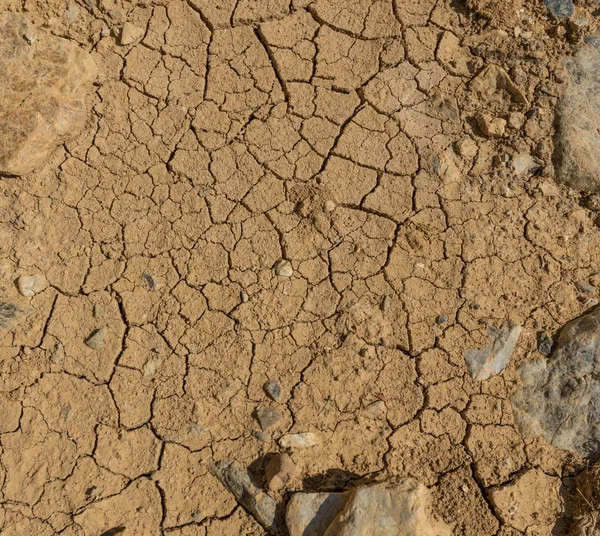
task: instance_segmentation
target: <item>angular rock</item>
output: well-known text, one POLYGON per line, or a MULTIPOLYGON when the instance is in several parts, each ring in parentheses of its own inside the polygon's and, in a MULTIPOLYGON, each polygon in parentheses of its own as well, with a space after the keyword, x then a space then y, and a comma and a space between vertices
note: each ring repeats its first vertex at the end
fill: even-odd
POLYGON ((9 331, 25 320, 26 317, 32 313, 34 309, 10 287, 0 285, 0 336, 9 331))
POLYGON ((282 394, 282 390, 280 384, 276 380, 270 379, 262 386, 265 392, 273 401, 278 402, 280 401, 282 394))
POLYGON ((33 27, 24 15, 10 12, 0 14, 0 78, 3 82, 0 86, 0 174, 11 175, 24 175, 42 166, 59 145, 76 137, 85 124, 87 114, 85 100, 97 75, 97 69, 92 57, 70 41, 56 37, 41 29, 33 27))
POLYGON ((493 327, 488 328, 487 333, 489 337, 489 343, 484 349, 470 349, 466 351, 465 356, 466 364, 470 374, 475 380, 482 381, 487 379, 491 376, 502 372, 508 363, 511 354, 516 344, 522 327, 515 325, 509 325, 501 329, 493 327))
POLYGON ((523 387, 514 393, 511 400, 516 421, 525 436, 540 436, 559 448, 575 452, 584 457, 595 457, 600 451, 600 306, 590 312, 569 322, 560 332, 550 359, 538 358, 524 363, 518 370, 523 383, 523 387))
POLYGON ((265 431, 277 423, 281 419, 281 415, 276 411, 270 408, 261 406, 256 409, 254 413, 254 417, 259 424, 262 431, 265 431))
POLYGON ((517 85, 513 81, 504 69, 494 64, 490 64, 479 73, 470 83, 470 89, 478 94, 481 100, 486 102, 495 101, 502 101, 509 97, 515 102, 527 106, 528 101, 525 95, 517 85))
POLYGON ((291 277, 293 274, 293 268, 291 264, 288 260, 283 259, 278 261, 274 269, 276 275, 283 277, 291 277))
POLYGON ((319 444, 318 439, 315 434, 311 433, 300 433, 296 434, 288 434, 283 436, 279 441, 280 446, 287 448, 305 448, 315 446, 319 444))
POLYGON ((574 56, 566 61, 568 76, 567 85, 559 101, 557 112, 557 125, 553 158, 557 173, 557 180, 578 191, 593 192, 600 192, 600 132, 597 127, 600 122, 600 50, 591 44, 585 44, 574 56))
POLYGON ((425 486, 412 479, 398 479, 361 487, 342 493, 295 494, 288 504, 286 515, 287 526, 291 536, 359 536, 369 534, 380 536, 415 535, 424 536, 448 536, 452 534, 451 528, 435 518, 431 510, 429 491, 425 486))
POLYGON ((143 29, 132 24, 128 22, 126 22, 121 29, 119 42, 121 46, 125 46, 133 44, 140 41, 143 37, 145 33, 143 29))
POLYGON ((265 466, 265 476, 268 484, 268 488, 270 491, 277 492, 286 487, 297 473, 297 468, 292 459, 287 453, 275 453, 265 466))
POLYGON ((552 15, 558 18, 567 18, 573 15, 574 11, 574 5, 573 0, 544 0, 545 5, 552 15))
POLYGON ((506 127, 506 120, 500 118, 494 117, 489 114, 485 113, 481 113, 477 115, 477 122, 483 134, 489 137, 501 137, 504 135, 506 127))
POLYGON ((264 527, 270 531, 277 531, 277 525, 275 520, 276 516, 276 502, 269 496, 253 484, 247 471, 238 467, 232 460, 225 460, 215 464, 210 470, 214 475, 234 496, 237 502, 246 510, 264 527))
POLYGON ((104 344, 105 332, 104 327, 96 330, 86 339, 85 344, 90 348, 97 351, 102 349, 104 344))

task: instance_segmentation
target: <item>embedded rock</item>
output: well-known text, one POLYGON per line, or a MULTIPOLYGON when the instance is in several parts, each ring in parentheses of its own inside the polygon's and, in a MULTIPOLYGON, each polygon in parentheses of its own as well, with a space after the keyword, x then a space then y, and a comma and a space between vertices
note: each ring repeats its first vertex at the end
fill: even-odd
POLYGON ((2 13, 0 20, 0 175, 24 175, 42 166, 61 143, 74 139, 83 127, 87 119, 85 99, 97 75, 97 69, 92 57, 75 44, 65 39, 59 38, 32 26, 24 15, 16 13, 2 13))
POLYGON ((511 397, 515 418, 524 435, 542 437, 557 447, 577 453, 585 457, 593 457, 600 453, 600 359, 600 306, 590 312, 570 322, 561 330, 550 359, 540 358, 527 362, 518 369, 524 386, 511 397))
POLYGON ((510 325, 502 329, 492 327, 488 328, 487 333, 489 337, 489 343, 484 349, 469 349, 465 354, 465 359, 469 372, 474 379, 480 381, 486 380, 493 375, 498 374, 503 371, 508 363, 511 354, 516 344, 522 327, 515 325, 510 325))
POLYGON ((10 287, 0 285, 0 336, 11 330, 24 320, 27 316, 33 312, 33 308, 20 296, 10 287))
MULTIPOLYGON (((567 59, 568 84, 560 99, 557 112, 557 128, 553 158, 557 171, 557 180, 578 191, 593 192, 600 192, 600 132, 597 127, 600 122, 600 49, 592 43, 583 45, 574 57, 567 59)), ((597 42, 592 39, 590 43, 597 42)))
POLYGON ((353 490, 340 493, 295 494, 287 506, 286 520, 290 536, 359 536, 365 534, 376 534, 380 536, 410 535, 415 536, 451 536, 451 528, 435 518, 431 511, 429 492, 425 486, 412 479, 393 479, 389 481, 359 487, 353 490))

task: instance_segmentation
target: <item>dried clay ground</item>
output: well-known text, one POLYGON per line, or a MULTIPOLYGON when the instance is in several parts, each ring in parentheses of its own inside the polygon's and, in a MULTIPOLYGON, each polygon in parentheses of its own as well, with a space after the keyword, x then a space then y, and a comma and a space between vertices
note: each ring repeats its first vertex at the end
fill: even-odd
POLYGON ((50 286, 29 300, 36 312, 0 340, 0 533, 7 536, 97 536, 101 534, 190 536, 259 535, 266 533, 210 472, 211 463, 231 458, 260 477, 264 455, 283 450, 277 441, 286 433, 314 432, 319 445, 290 452, 300 471, 290 489, 341 489, 362 478, 381 480, 393 475, 413 476, 431 488, 437 513, 461 536, 561 535, 573 490, 567 484, 580 468, 580 461, 542 441, 523 437, 514 422, 509 396, 519 384, 515 367, 536 352, 538 331, 550 334, 594 304, 600 277, 600 230, 580 197, 555 183, 552 163, 554 110, 566 78, 561 61, 582 39, 577 30, 551 18, 542 2, 511 0, 183 0, 0 0, 0 11, 25 11, 31 22, 90 51, 102 74, 90 98, 87 126, 77 140, 61 148, 39 173, 0 180, 0 276, 11 281, 22 275, 44 274, 50 286), (504 374, 477 383, 467 374, 464 352, 487 344, 486 328, 513 322, 524 327, 504 374), (471 80, 491 63, 508 71, 517 90, 482 91, 471 80), (265 433, 252 416, 258 406, 270 406, 283 417, 265 433), (475 119, 481 111, 507 120, 503 135, 483 131, 475 119), (121 47, 118 36, 125 21, 143 30, 141 41, 121 47), (281 383, 283 395, 279 403, 267 399, 262 385, 271 378, 281 383), (102 349, 88 348, 85 339, 100 327, 106 331, 102 349), (274 268, 282 258, 291 262, 292 274, 277 275, 274 268), (536 166, 516 166, 520 155, 532 155, 536 166))

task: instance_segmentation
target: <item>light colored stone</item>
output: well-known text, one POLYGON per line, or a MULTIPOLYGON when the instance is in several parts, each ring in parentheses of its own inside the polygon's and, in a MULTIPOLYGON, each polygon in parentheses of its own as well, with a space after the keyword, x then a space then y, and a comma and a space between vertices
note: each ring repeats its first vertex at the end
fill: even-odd
POLYGON ((518 369, 523 385, 511 398, 516 421, 525 437, 540 436, 559 448, 575 452, 584 457, 593 457, 600 453, 600 365, 600 306, 590 312, 569 322, 560 332, 550 359, 539 358, 526 362, 518 369))
POLYGON ((72 42, 52 35, 44 30, 33 27, 23 14, 9 12, 0 14, 0 71, 4 79, 14 82, 0 85, 0 174, 11 175, 24 175, 42 166, 60 145, 76 137, 85 124, 87 114, 85 100, 97 75, 97 69, 92 57, 72 42))
POLYGON ((531 155, 526 153, 522 153, 517 155, 512 159, 511 166, 513 170, 516 175, 520 175, 534 170, 539 167, 536 161, 531 155))
POLYGON ((480 128, 484 135, 488 137, 501 137, 504 135, 506 127, 506 120, 500 118, 494 117, 489 114, 485 113, 481 113, 477 115, 477 122, 480 128))
POLYGON ((297 434, 288 434, 283 436, 279 441, 280 446, 287 448, 306 448, 318 445, 319 441, 316 435, 312 433, 299 433, 297 434))
POLYGON ((293 274, 293 270, 292 266, 290 262, 284 259, 277 262, 275 267, 275 271, 276 275, 283 277, 291 277, 293 274))
POLYGON ((387 412, 387 408, 385 402, 379 400, 370 404, 365 408, 364 412, 367 417, 374 420, 385 420, 387 412))
POLYGON ((558 181, 565 184, 578 191, 600 192, 600 132, 597 127, 600 122, 600 50, 591 44, 585 44, 574 56, 566 61, 568 83, 560 99, 557 111, 557 125, 555 143, 554 159, 558 181))
POLYGON ((324 204, 324 208, 325 212, 332 212, 335 210, 336 206, 335 202, 331 200, 327 200, 324 204))
POLYGON ((96 330, 86 339, 85 344, 90 348, 97 351, 102 349, 104 345, 105 332, 104 327, 96 330))
POLYGON ((499 66, 494 64, 490 64, 477 75, 471 82, 469 87, 471 91, 475 92, 481 100, 487 103, 495 101, 499 103, 508 98, 519 104, 528 105, 528 101, 525 95, 513 81, 505 70, 499 66))
POLYGON ((480 381, 486 380, 493 375, 498 374, 503 371, 508 363, 511 354, 516 344, 521 331, 521 327, 516 325, 510 325, 500 329, 493 327, 488 328, 487 333, 489 337, 489 343, 484 349, 468 349, 465 354, 465 359, 469 372, 474 379, 480 381))
POLYGON ((17 285, 19 290, 22 295, 26 297, 30 297, 44 290, 47 286, 47 281, 45 277, 41 274, 37 274, 32 276, 21 276, 17 281, 17 285))
POLYGON ((125 46, 134 44, 138 42, 143 38, 145 33, 143 29, 131 23, 126 22, 121 29, 119 42, 121 46, 125 46))
POLYGON ((288 503, 286 515, 286 522, 291 536, 361 536, 365 535, 390 536, 406 535, 423 536, 450 536, 452 532, 449 526, 435 518, 431 510, 431 501, 428 489, 416 480, 395 478, 389 481, 365 486, 341 493, 295 494, 288 503))

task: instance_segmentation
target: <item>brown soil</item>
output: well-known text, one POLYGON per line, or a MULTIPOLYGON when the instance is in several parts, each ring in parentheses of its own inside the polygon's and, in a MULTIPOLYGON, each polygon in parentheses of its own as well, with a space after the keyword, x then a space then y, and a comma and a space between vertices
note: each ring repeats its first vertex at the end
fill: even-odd
MULTIPOLYGON (((463 536, 558 535, 576 489, 567 480, 581 469, 581 461, 539 440, 524 439, 515 425, 508 396, 517 386, 515 367, 535 351, 538 331, 550 334, 597 302, 600 279, 600 230, 579 196, 555 184, 552 161, 554 109, 566 78, 561 63, 583 36, 549 16, 542 2, 530 0, 284 0, 0 0, 0 11, 25 11, 30 21, 89 50, 101 72, 83 134, 63 147, 38 173, 0 180, 0 275, 9 282, 23 275, 44 274, 49 286, 28 300, 36 311, 0 341, 0 532, 5 536, 61 534, 65 536, 136 535, 209 536, 265 533, 209 471, 210 463, 230 457, 261 475, 264 455, 281 450, 278 441, 283 434, 313 432, 320 444, 290 451, 299 473, 290 489, 339 489, 365 477, 413 476, 432 488, 438 513, 463 536), (487 345, 486 328, 511 322, 524 328, 505 372, 479 383, 470 378, 463 360, 466 349, 487 345), (475 76, 492 63, 508 72, 515 90, 495 88, 475 76), (252 416, 258 405, 274 408, 283 417, 264 433, 252 416), (141 39, 121 46, 120 32, 126 21, 143 31, 141 39), (535 168, 517 174, 511 163, 523 153, 533 156, 535 168), (281 401, 271 401, 262 390, 268 378, 280 382, 281 401), (99 350, 85 343, 97 329, 105 329, 99 350), (292 276, 277 263, 283 258, 291 262, 292 276)), ((593 21, 591 4, 577 7, 593 21)))

